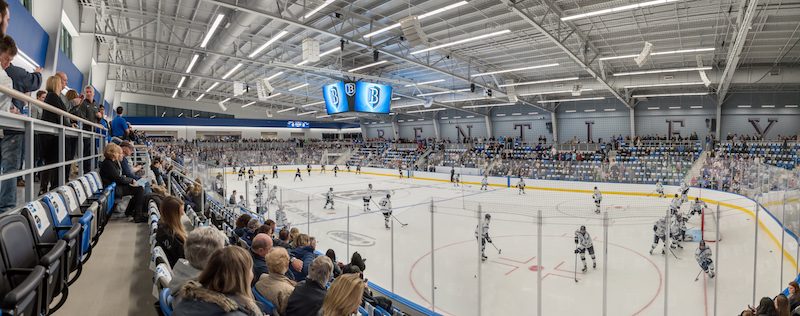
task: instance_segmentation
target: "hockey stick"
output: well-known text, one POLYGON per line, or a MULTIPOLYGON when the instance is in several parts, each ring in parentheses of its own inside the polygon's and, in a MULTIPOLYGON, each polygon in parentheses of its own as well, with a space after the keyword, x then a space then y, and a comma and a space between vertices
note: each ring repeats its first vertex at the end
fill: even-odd
POLYGON ((701 275, 704 271, 705 270, 701 270, 696 277, 694 281, 695 281, 695 282, 699 280, 700 273, 701 275))
POLYGON ((577 252, 575 252, 575 256, 574 273, 574 279, 576 283, 578 282, 577 275, 577 252))
POLYGON ((675 258, 680 260, 680 258, 676 256, 674 252, 673 252, 671 247, 666 247, 669 249, 670 253, 672 253, 675 258))
POLYGON ((495 247, 498 252, 498 254, 501 254, 501 249, 499 249, 495 244, 494 246, 493 242, 490 242, 490 245, 491 243, 493 247, 495 247))
POLYGON ((397 219, 394 215, 389 215, 393 218, 400 224, 401 224, 402 227, 404 227, 408 225, 407 223, 403 223, 397 219))

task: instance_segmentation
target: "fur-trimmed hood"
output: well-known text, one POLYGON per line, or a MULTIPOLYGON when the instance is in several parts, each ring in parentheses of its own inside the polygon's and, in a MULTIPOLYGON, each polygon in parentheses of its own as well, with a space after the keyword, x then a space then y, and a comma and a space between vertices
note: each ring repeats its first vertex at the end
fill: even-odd
POLYGON ((232 297, 206 289, 198 282, 193 280, 188 282, 180 288, 179 294, 183 299, 175 309, 176 315, 184 315, 188 316, 201 315, 257 315, 256 313, 249 311, 246 306, 232 297), (217 312, 213 312, 216 308, 217 312))

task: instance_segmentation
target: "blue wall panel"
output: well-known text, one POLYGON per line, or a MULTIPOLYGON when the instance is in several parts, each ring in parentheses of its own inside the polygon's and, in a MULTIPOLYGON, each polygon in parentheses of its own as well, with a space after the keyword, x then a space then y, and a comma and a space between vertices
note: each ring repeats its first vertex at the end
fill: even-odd
POLYGON ((29 57, 41 67, 45 64, 49 36, 45 31, 21 3, 20 1, 12 0, 6 1, 9 6, 9 12, 11 17, 11 21, 7 30, 7 34, 15 39, 18 49, 29 57))
POLYGON ((59 49, 58 52, 56 70, 63 72, 67 75, 69 88, 79 91, 82 89, 83 79, 84 75, 72 62, 67 56, 66 54, 59 49))
MULTIPOLYGON (((207 118, 159 117, 124 117, 128 122, 134 125, 180 125, 203 126, 260 127, 279 127, 286 128, 287 124, 286 120, 268 120, 246 119, 223 119, 219 118, 211 119, 207 118)), ((361 125, 349 123, 317 122, 310 121, 310 128, 326 128, 331 129, 354 128, 359 128, 361 125)))

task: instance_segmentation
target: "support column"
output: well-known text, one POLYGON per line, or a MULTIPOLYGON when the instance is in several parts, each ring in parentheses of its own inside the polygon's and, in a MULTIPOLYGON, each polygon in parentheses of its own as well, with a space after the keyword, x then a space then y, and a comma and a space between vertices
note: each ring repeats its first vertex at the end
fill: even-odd
POLYGON ((716 123, 715 136, 717 141, 721 141, 724 140, 722 135, 721 134, 721 115, 722 103, 721 101, 717 104, 716 109, 716 123))
MULTIPOLYGON (((48 46, 45 63, 42 67, 45 69, 42 71, 43 78, 47 78, 55 74, 56 70, 58 52, 59 48, 59 44, 61 37, 61 21, 63 4, 63 0, 52 0, 50 1, 35 1, 32 5, 32 15, 49 36, 48 46)), ((17 39, 20 41, 24 39, 17 39)), ((13 24, 13 16, 12 21, 13 24)))
POLYGON ((487 131, 487 136, 488 138, 492 138, 493 136, 493 123, 491 117, 491 109, 489 109, 486 114, 485 119, 487 131))
POLYGON ((549 113, 551 114, 551 120, 552 130, 553 138, 552 136, 553 143, 557 143, 558 141, 558 135, 557 116, 554 110, 554 112, 549 113))
POLYGON ((362 135, 362 138, 368 138, 367 135, 367 129, 365 124, 364 123, 360 123, 360 127, 362 135))
POLYGON ((394 135, 394 139, 396 140, 400 138, 399 126, 397 122, 398 121, 392 121, 392 126, 394 135))
POLYGON ((635 126, 635 119, 634 108, 629 108, 630 118, 630 135, 631 139, 634 139, 636 137, 635 126))
POLYGON ((440 124, 438 118, 438 114, 434 114, 433 118, 432 118, 435 135, 435 139, 439 140, 441 139, 440 124))

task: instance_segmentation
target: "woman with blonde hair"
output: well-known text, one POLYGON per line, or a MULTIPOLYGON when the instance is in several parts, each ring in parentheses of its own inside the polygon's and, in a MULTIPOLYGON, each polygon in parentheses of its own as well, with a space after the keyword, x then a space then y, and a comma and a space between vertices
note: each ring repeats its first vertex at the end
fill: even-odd
MULTIPOLYGON (((62 101, 59 94, 64 87, 60 77, 56 76, 51 76, 46 81, 46 94, 44 102, 52 106, 64 111, 68 110, 66 106, 62 101)), ((58 162, 58 150, 53 150, 53 148, 58 148, 58 139, 57 135, 43 134, 37 135, 39 139, 40 155, 47 165, 58 162)), ((50 185, 49 190, 58 186, 58 176, 53 176, 55 168, 41 171, 40 178, 41 176, 39 195, 45 194, 48 190, 48 184, 50 185)), ((48 122, 70 126, 68 118, 64 118, 62 123, 62 116, 43 108, 41 119, 48 122)))
POLYGON ((308 274, 308 269, 311 263, 315 259, 314 246, 310 244, 310 237, 305 234, 299 234, 294 240, 292 244, 294 248, 290 252, 292 256, 302 261, 303 263, 302 269, 298 271, 293 267, 290 269, 294 277, 294 280, 299 281, 305 280, 308 274))
POLYGON ((289 299, 297 283, 289 279, 284 275, 287 271, 290 260, 287 250, 281 247, 272 247, 265 258, 269 274, 261 276, 255 285, 258 292, 268 300, 274 304, 279 315, 285 315, 289 299))
POLYGON ((161 216, 156 233, 156 245, 161 246, 169 261, 170 267, 174 266, 177 261, 185 258, 184 249, 184 244, 186 240, 187 234, 181 221, 181 217, 184 213, 184 202, 180 199, 174 196, 169 196, 164 198, 159 209, 161 216))
POLYGON ((263 315, 255 302, 250 285, 253 278, 253 261, 247 251, 240 247, 233 246, 220 249, 212 253, 197 281, 189 281, 182 287, 178 294, 184 299, 174 307, 173 316, 259 316, 263 315))
POLYGON ((345 274, 336 279, 332 282, 319 313, 318 316, 347 316, 358 312, 358 307, 361 303, 361 298, 364 288, 364 284, 357 274, 345 274))
POLYGON ((144 189, 140 186, 134 186, 136 180, 123 175, 121 163, 123 157, 123 153, 121 147, 113 143, 109 143, 105 148, 103 153, 105 158, 101 163, 99 173, 104 187, 109 187, 112 183, 116 183, 115 196, 118 198, 129 195, 133 195, 133 197, 129 202, 125 212, 125 216, 133 216, 133 220, 138 223, 146 221, 147 219, 142 211, 144 204, 144 189))

